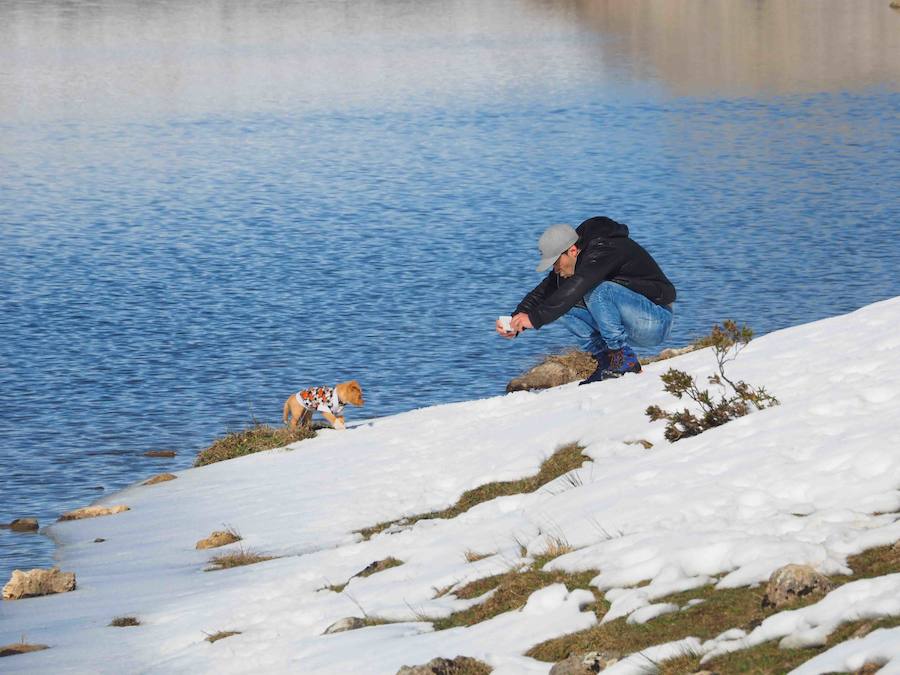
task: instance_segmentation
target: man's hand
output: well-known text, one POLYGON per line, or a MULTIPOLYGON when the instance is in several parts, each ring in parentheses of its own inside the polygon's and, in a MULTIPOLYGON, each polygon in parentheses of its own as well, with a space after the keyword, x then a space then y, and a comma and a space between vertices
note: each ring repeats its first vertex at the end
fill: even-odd
POLYGON ((533 326, 527 313, 521 312, 512 317, 510 324, 515 334, 519 333, 526 329, 532 329, 533 326))
POLYGON ((498 334, 505 338, 510 339, 515 337, 516 333, 514 330, 506 331, 502 323, 498 317, 495 325, 496 331, 498 334))

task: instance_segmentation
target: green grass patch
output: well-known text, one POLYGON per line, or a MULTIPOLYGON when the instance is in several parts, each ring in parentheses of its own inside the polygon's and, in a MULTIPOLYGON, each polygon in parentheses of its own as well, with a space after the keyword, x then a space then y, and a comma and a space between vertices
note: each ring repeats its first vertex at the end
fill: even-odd
MULTIPOLYGON (((627 624, 625 617, 582 631, 543 642, 530 649, 525 655, 544 661, 557 661, 566 658, 569 654, 593 651, 617 652, 626 655, 656 645, 694 635, 702 640, 710 639, 731 628, 737 627, 748 628, 775 610, 764 611, 761 606, 765 591, 763 587, 715 590, 712 585, 658 599, 654 602, 669 602, 684 606, 690 599, 699 599, 703 602, 678 612, 662 615, 644 624, 627 624)), ((604 599, 594 607, 599 619, 603 617, 610 604, 604 599)))
POLYGON ((200 452, 194 462, 194 468, 284 446, 294 442, 314 437, 317 433, 312 429, 300 427, 295 431, 291 431, 289 427, 273 427, 265 424, 255 423, 252 427, 236 432, 230 433, 218 439, 210 446, 200 452))
POLYGON ((367 540, 373 536, 395 525, 411 525, 421 520, 454 518, 477 505, 499 497, 533 492, 547 483, 579 467, 591 459, 582 453, 584 448, 576 443, 572 443, 558 449, 543 462, 537 474, 520 480, 488 483, 465 492, 455 504, 446 509, 419 514, 392 521, 383 522, 357 531, 367 540))
MULTIPOLYGON (((471 582, 453 592, 460 599, 470 599, 478 597, 492 590, 496 591, 484 602, 441 619, 432 620, 435 631, 462 626, 470 626, 492 618, 500 614, 522 607, 533 592, 555 583, 563 583, 570 591, 576 589, 589 589, 589 581, 599 573, 595 570, 573 573, 558 571, 553 572, 533 569, 518 569, 471 582)), ((595 591, 595 599, 600 602, 599 596, 595 591)))
POLYGON ((856 621, 843 624, 831 634, 824 646, 804 649, 782 649, 778 647, 779 640, 774 640, 749 649, 741 650, 710 660, 701 666, 699 657, 689 655, 660 663, 659 675, 680 675, 704 669, 724 675, 735 673, 753 673, 757 675, 780 675, 791 670, 840 643, 866 634, 879 628, 892 628, 900 626, 900 616, 874 621, 856 621))
MULTIPOLYGON (((574 653, 593 651, 621 652, 624 656, 652 646, 693 636, 703 640, 711 639, 731 628, 740 628, 749 632, 766 618, 785 609, 796 609, 818 602, 822 597, 806 597, 786 608, 761 607, 766 586, 717 590, 710 585, 661 598, 655 601, 673 603, 685 608, 680 611, 662 615, 644 624, 628 624, 624 617, 589 629, 543 642, 529 650, 525 655, 544 661, 559 661, 574 653), (687 608, 687 602, 695 598, 704 601, 687 608)), ((699 658, 688 655, 662 663, 662 673, 688 673, 706 669, 721 673, 784 673, 823 650, 780 650, 775 642, 722 657, 700 667, 699 658)), ((871 578, 900 571, 900 550, 890 545, 871 549, 848 559, 848 565, 853 571, 853 575, 829 577, 836 587, 859 579, 871 578)), ((833 646, 858 630, 863 621, 840 628, 828 642, 833 646)), ((600 599, 594 608, 599 619, 608 609, 608 602, 600 599)), ((878 622, 876 628, 894 624, 891 619, 878 622)))

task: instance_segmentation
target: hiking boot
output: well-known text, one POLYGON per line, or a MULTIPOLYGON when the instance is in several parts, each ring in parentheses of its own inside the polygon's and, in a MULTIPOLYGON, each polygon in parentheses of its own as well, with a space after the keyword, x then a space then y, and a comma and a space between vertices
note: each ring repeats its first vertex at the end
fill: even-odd
POLYGON ((593 373, 584 380, 579 383, 581 385, 603 380, 602 373, 610 369, 610 351, 604 351, 600 353, 591 355, 597 362, 597 366, 593 373))
POLYGON ((611 350, 603 354, 603 358, 598 357, 598 367, 591 375, 579 384, 586 384, 620 377, 627 373, 641 373, 641 367, 637 356, 631 348, 626 345, 617 350, 611 350))

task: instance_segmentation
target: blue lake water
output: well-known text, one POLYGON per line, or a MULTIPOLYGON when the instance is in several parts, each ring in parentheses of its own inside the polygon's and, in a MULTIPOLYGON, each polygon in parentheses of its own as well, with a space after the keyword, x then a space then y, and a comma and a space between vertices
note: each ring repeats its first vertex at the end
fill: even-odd
MULTIPOLYGON (((215 437, 258 420, 278 424, 284 398, 301 387, 355 378, 363 384, 368 405, 350 418, 365 419, 433 404, 502 394, 507 381, 547 353, 570 345, 562 328, 553 326, 509 342, 495 336, 492 324, 538 282, 536 238, 547 225, 604 214, 629 224, 633 237, 651 251, 678 289, 675 329, 667 346, 683 345, 726 317, 746 322, 759 334, 848 311, 900 293, 900 17, 885 2, 565 2, 281 2, 82 2, 7 0, 0 10, 0 522, 33 515, 45 526, 61 513, 160 471, 185 468, 215 437), (174 461, 144 458, 149 449, 176 449, 174 461)), ((49 566, 54 550, 48 538, 0 531, 0 584, 14 567, 49 566)), ((835 354, 830 367, 865 356, 866 337, 860 334, 858 354, 835 354)))

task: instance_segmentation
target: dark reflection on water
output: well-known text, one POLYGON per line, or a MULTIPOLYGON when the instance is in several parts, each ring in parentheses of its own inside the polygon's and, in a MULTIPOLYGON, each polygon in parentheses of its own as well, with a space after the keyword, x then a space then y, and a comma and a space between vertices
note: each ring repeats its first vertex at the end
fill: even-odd
MULTIPOLYGON (((876 3, 796 3, 784 2, 487 3, 269 3, 5 2, 0 10, 0 520, 35 515, 46 525, 61 512, 157 472, 188 467, 199 448, 254 419, 277 423, 285 396, 303 386, 357 377, 366 389, 367 407, 351 413, 357 420, 439 403, 493 395, 542 352, 568 344, 555 326, 508 344, 492 334, 492 325, 534 282, 535 238, 547 223, 605 213, 630 224, 635 237, 654 253, 680 290, 672 345, 685 343, 725 317, 746 321, 761 333, 844 312, 900 292, 898 95, 896 16, 876 3), (145 458, 144 450, 177 449, 175 460, 145 458), (842 36, 825 54, 821 41, 836 31, 842 36)), ((0 579, 12 568, 48 565, 52 551, 48 539, 0 531, 0 579)))

